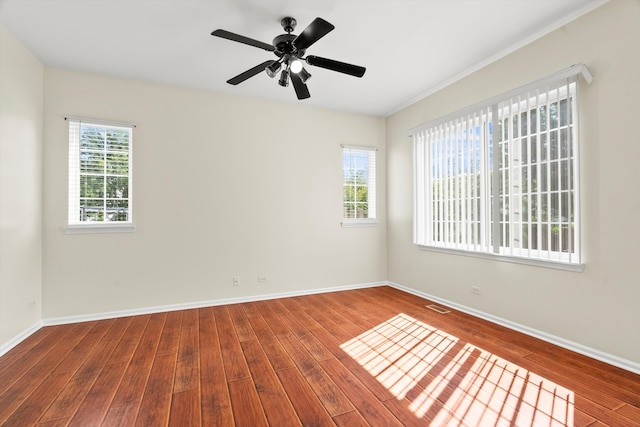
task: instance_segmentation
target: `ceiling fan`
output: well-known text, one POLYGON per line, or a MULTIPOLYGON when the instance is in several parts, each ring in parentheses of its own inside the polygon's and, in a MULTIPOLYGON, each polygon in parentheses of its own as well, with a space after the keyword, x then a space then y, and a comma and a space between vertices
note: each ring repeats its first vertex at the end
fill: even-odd
POLYGON ((298 99, 305 99, 311 97, 305 82, 312 76, 304 67, 302 63, 358 77, 362 77, 366 71, 365 67, 355 65, 313 55, 305 56, 306 50, 317 41, 335 28, 332 24, 319 17, 315 19, 298 35, 292 34, 297 24, 296 20, 290 17, 286 17, 281 20, 281 24, 286 34, 276 35, 271 45, 260 41, 221 29, 214 30, 211 35, 256 47, 273 53, 279 58, 275 60, 268 60, 228 80, 229 84, 236 85, 264 71, 273 79, 280 71, 278 83, 284 87, 289 86, 289 79, 292 83, 298 99))

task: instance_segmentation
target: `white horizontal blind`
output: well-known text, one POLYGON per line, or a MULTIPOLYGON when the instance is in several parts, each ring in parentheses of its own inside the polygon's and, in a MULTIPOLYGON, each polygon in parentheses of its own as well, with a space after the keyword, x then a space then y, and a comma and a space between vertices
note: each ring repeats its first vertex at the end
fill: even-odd
POLYGON ((343 146, 343 218, 357 220, 372 219, 376 219, 376 149, 367 147, 343 146))
POLYGON ((69 126, 69 198, 68 225, 92 223, 132 223, 132 147, 133 125, 127 125, 102 123, 98 121, 83 121, 82 119, 68 118, 69 126))
POLYGON ((577 76, 585 71, 582 65, 571 73, 563 72, 542 81, 491 99, 491 103, 484 102, 412 130, 414 159, 414 243, 420 246, 501 255, 543 261, 580 264, 578 167, 577 108, 577 76))

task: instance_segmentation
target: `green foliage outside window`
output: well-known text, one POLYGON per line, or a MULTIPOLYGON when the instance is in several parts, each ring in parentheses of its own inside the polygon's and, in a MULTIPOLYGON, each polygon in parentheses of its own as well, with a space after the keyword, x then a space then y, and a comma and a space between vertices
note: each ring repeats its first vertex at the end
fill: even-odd
POLYGON ((87 125, 81 125, 80 133, 80 221, 127 221, 129 204, 129 158, 130 130, 126 129, 87 125))

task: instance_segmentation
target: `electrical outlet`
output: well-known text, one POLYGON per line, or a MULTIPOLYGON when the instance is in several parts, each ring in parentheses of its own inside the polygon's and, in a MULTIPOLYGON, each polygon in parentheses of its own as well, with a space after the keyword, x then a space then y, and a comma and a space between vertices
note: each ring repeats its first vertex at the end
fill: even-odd
POLYGON ((233 276, 233 286, 239 286, 240 284, 240 277, 238 276, 233 276))
POLYGON ((268 277, 265 275, 262 275, 258 276, 258 282, 260 283, 264 283, 268 282, 268 277))
POLYGON ((480 287, 476 286, 472 286, 471 289, 471 290, 474 295, 481 295, 481 291, 480 287))

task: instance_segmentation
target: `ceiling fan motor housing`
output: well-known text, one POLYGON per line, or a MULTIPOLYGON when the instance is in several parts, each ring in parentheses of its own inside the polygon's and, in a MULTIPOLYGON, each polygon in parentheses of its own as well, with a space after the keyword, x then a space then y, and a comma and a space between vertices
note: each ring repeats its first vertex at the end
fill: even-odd
POLYGON ((304 55, 304 51, 300 51, 296 49, 292 42, 296 39, 296 35, 292 34, 281 34, 283 35, 276 36, 273 41, 273 45, 275 49, 274 53, 279 57, 281 57, 286 54, 292 54, 296 53, 300 55, 304 55))

